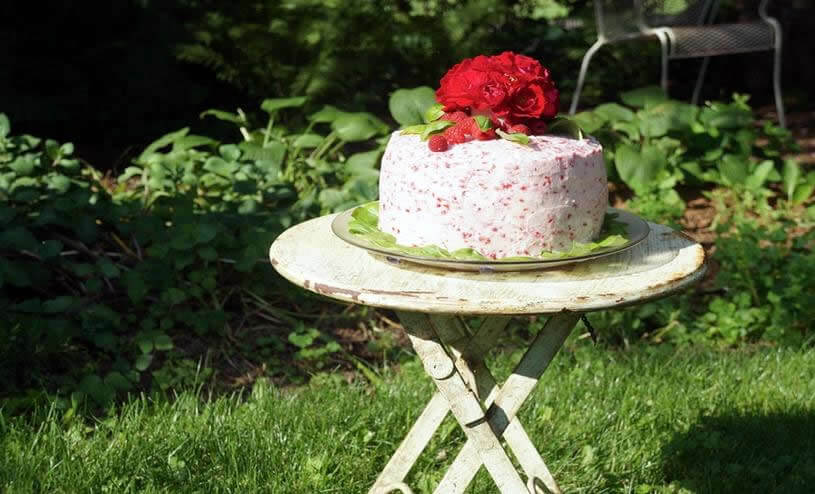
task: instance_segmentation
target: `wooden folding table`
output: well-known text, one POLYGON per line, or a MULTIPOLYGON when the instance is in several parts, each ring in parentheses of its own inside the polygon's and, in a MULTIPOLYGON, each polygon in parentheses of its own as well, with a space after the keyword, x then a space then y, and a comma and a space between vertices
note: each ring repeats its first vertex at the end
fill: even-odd
POLYGON ((299 224, 284 232, 271 246, 270 259, 277 271, 291 282, 334 299, 395 310, 428 374, 438 388, 368 493, 413 492, 403 481, 449 410, 468 438, 434 492, 441 494, 463 493, 483 464, 502 494, 562 492, 516 414, 583 313, 639 303, 680 291, 701 278, 705 270, 703 248, 686 235, 654 223, 647 238, 632 249, 600 259, 542 270, 503 273, 454 271, 401 262, 396 264, 345 242, 331 233, 332 214, 299 224), (500 387, 484 363, 485 355, 501 337, 510 315, 551 314, 509 378, 500 387), (477 331, 467 327, 462 316, 487 315, 477 331), (523 472, 519 474, 506 451, 512 451, 523 472))

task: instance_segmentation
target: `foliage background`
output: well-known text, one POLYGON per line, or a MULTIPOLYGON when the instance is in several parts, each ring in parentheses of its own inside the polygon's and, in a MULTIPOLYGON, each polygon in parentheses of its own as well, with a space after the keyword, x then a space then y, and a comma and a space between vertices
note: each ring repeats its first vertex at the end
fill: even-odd
MULTIPOLYGON (((104 407, 130 389, 167 389, 201 381, 237 387, 265 374, 288 383, 327 368, 353 368, 376 379, 361 357, 388 359, 399 345, 375 329, 391 320, 392 314, 337 306, 284 283, 264 260, 272 239, 290 224, 374 198, 383 137, 396 126, 388 110, 390 96, 399 88, 433 85, 448 67, 465 56, 511 49, 537 56, 554 70, 567 103, 581 55, 593 40, 591 2, 580 0, 469 1, 427 0, 310 0, 217 2, 213 0, 130 1, 51 6, 6 2, 1 8, 0 53, 9 74, 0 83, 0 151, 0 357, 0 384, 5 410, 24 410, 55 392, 67 414, 83 403, 104 407)), ((619 184, 619 199, 649 218, 677 224, 693 196, 717 204, 715 260, 722 274, 701 291, 668 301, 591 316, 612 346, 635 341, 732 345, 757 341, 798 345, 811 345, 812 239, 814 172, 783 158, 794 145, 785 131, 757 121, 752 107, 768 102, 768 57, 752 56, 741 72, 712 67, 709 95, 722 100, 700 109, 651 91, 626 92, 656 80, 658 60, 656 44, 605 48, 593 63, 583 105, 600 105, 577 119, 604 141, 610 176, 619 184), (730 93, 748 89, 754 100, 730 93), (761 268, 744 271, 749 262, 761 268)), ((801 44, 788 43, 785 86, 790 110, 803 106, 811 55, 801 44)), ((776 11, 796 40, 811 5, 793 2, 776 11)), ((695 64, 671 64, 676 97, 681 98, 695 77, 695 64)), ((540 320, 520 320, 513 330, 520 336, 535 330, 540 320)), ((730 0, 723 14, 737 17, 743 2, 730 0)))

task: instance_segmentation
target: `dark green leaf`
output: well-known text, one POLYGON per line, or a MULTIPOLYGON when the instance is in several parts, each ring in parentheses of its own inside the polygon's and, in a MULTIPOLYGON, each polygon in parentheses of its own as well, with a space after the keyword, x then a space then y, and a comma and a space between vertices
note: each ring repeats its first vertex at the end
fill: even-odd
POLYGON ((156 350, 161 351, 166 351, 171 350, 174 346, 171 338, 165 333, 160 333, 155 336, 154 341, 154 346, 156 350))
POLYGON ((260 108, 268 113, 272 114, 283 108, 300 107, 306 102, 306 97, 292 97, 288 98, 265 99, 262 103, 260 108))
POLYGON ((190 128, 186 127, 177 131, 166 134, 153 142, 142 152, 136 160, 138 162, 142 162, 150 155, 154 153, 158 150, 175 142, 188 134, 190 128))
POLYGON ((151 362, 152 362, 153 356, 152 354, 142 354, 137 357, 134 363, 135 368, 140 371, 145 371, 149 367, 151 362))
POLYGON ((38 249, 39 243, 34 235, 27 229, 21 226, 18 226, 4 231, 0 231, 0 247, 17 250, 24 250, 35 251, 38 249))
POLYGON ((18 175, 25 176, 31 174, 37 166, 38 162, 38 158, 33 154, 26 154, 18 157, 8 165, 10 169, 14 171, 18 175))
POLYGON ((241 156, 241 151, 239 147, 233 144, 227 144, 219 147, 218 151, 221 157, 230 162, 239 160, 241 156))
POLYGON ((802 183, 797 186, 794 191, 792 198, 792 202, 795 204, 801 204, 807 201, 812 195, 813 191, 815 191, 815 183, 802 183))
POLYGON ((763 186, 769 174, 774 168, 774 162, 767 160, 759 164, 753 172, 749 175, 745 181, 745 186, 753 190, 758 190, 763 186))
POLYGON ((624 103, 630 106, 640 108, 648 107, 652 105, 660 103, 666 100, 667 96, 660 86, 649 86, 622 93, 621 98, 624 103))
POLYGON ((367 140, 380 133, 384 124, 371 114, 360 112, 346 114, 336 119, 331 125, 333 130, 341 140, 348 142, 355 142, 367 140))
POLYGON ((9 135, 10 131, 10 123, 8 117, 4 113, 0 113, 0 138, 4 138, 9 135))
POLYGON ((59 313, 67 311, 72 308, 77 308, 80 300, 71 296, 61 296, 44 302, 43 303, 43 311, 47 313, 59 313))
POLYGON ((175 151, 183 151, 201 146, 215 146, 219 141, 207 137, 195 135, 187 135, 177 140, 173 143, 172 150, 175 151))
POLYGON ((590 111, 585 111, 575 114, 572 118, 585 133, 591 134, 604 126, 607 122, 606 118, 603 116, 590 111))
POLYGON ((109 258, 104 258, 98 261, 97 265, 102 275, 108 278, 117 278, 120 274, 120 270, 109 258))
POLYGON ((303 134, 296 137, 293 143, 294 147, 307 148, 315 148, 322 144, 324 140, 323 136, 316 134, 303 134))
POLYGON ((115 390, 111 386, 107 384, 96 374, 86 376, 79 382, 78 389, 93 399, 97 405, 106 406, 112 401, 115 395, 115 390))
POLYGON ((639 150, 628 144, 620 144, 615 151, 615 166, 622 180, 634 190, 643 190, 653 186, 657 177, 667 164, 665 157, 661 150, 655 146, 645 145, 639 150))
POLYGON ((314 113, 308 117, 308 121, 309 120, 316 123, 327 123, 332 122, 338 118, 346 113, 331 105, 326 105, 320 110, 314 113))
POLYGON ((413 89, 400 89, 393 92, 389 99, 389 109, 392 116, 401 126, 408 126, 423 123, 425 111, 436 103, 435 92, 432 88, 425 86, 421 86, 413 89))
POLYGON ((782 169, 782 181, 785 193, 789 201, 792 201, 794 193, 798 183, 799 178, 801 174, 801 169, 799 164, 796 160, 788 159, 784 161, 782 169))
POLYGON ((108 373, 104 379, 105 384, 110 387, 116 390, 121 391, 126 391, 132 388, 132 383, 123 375, 120 372, 114 371, 108 373))
POLYGON ((727 154, 718 162, 717 168, 725 185, 744 185, 748 177, 748 163, 745 158, 737 155, 727 154))
POLYGON ((628 122, 634 119, 634 112, 627 108, 615 103, 605 103, 607 104, 602 104, 593 109, 593 112, 597 115, 601 116, 604 120, 611 122, 628 122))
POLYGON ((231 122, 240 125, 246 125, 246 123, 242 117, 238 114, 220 110, 214 109, 210 109, 205 111, 200 114, 200 118, 204 118, 206 116, 212 116, 220 120, 225 121, 231 122))
POLYGON ((125 286, 128 296, 133 303, 139 303, 145 296, 148 290, 143 277, 142 273, 134 270, 127 271, 123 274, 121 279, 125 286))
POLYGON ((55 174, 50 174, 45 177, 45 181, 49 190, 53 190, 59 194, 63 194, 68 191, 71 185, 71 180, 67 176, 59 174, 53 173, 55 174))

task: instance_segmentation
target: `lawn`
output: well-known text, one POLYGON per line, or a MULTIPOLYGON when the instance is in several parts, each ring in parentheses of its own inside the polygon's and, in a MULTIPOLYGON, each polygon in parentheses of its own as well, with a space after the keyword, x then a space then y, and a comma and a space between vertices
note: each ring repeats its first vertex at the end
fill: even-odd
MULTIPOLYGON (((611 350, 574 341, 558 356, 519 415, 565 492, 716 492, 810 492, 815 480, 815 352, 758 347, 735 350, 635 346, 629 351, 611 350)), ((0 415, 0 491, 11 493, 50 492, 266 492, 274 493, 365 492, 431 393, 433 387, 414 359, 395 369, 384 369, 375 385, 360 380, 349 382, 337 373, 316 376, 306 388, 276 389, 260 380, 249 395, 211 398, 186 390, 172 400, 133 397, 105 419, 85 421, 64 418, 51 408, 20 419, 0 415)), ((449 416, 440 434, 411 473, 408 482, 417 492, 430 492, 462 443, 463 436, 449 416)), ((509 353, 494 357, 498 376, 504 375, 521 354, 509 353)), ((496 490, 482 469, 468 492, 489 493, 496 490)))

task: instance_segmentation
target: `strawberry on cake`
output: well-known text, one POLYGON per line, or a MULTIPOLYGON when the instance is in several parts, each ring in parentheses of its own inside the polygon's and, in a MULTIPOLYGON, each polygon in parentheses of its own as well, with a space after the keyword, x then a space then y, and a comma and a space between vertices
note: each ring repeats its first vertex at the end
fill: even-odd
POLYGON ((525 56, 506 52, 494 57, 482 56, 462 61, 444 76, 436 93, 437 103, 426 112, 426 124, 409 127, 393 134, 382 158, 379 191, 379 229, 395 236, 397 243, 410 246, 435 245, 451 251, 468 247, 491 259, 521 256, 539 256, 543 251, 566 251, 576 242, 590 242, 599 234, 607 207, 607 181, 601 145, 591 138, 580 139, 546 134, 547 126, 557 114, 558 93, 548 71, 537 61, 525 56))

